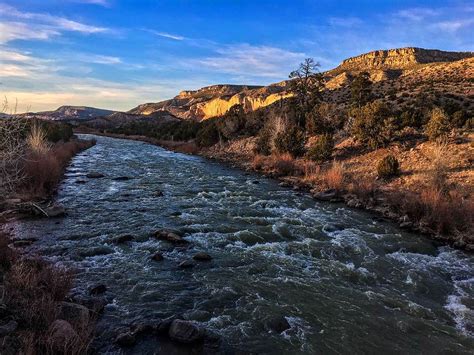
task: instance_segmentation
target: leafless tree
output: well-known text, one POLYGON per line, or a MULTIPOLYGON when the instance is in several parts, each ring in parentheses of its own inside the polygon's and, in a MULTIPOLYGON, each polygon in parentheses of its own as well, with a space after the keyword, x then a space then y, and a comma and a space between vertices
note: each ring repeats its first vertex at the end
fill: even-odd
POLYGON ((24 136, 26 129, 26 121, 15 115, 17 102, 11 110, 6 97, 2 104, 2 117, 0 117, 0 199, 10 195, 24 178, 22 167, 24 159, 25 149, 25 141, 24 136))

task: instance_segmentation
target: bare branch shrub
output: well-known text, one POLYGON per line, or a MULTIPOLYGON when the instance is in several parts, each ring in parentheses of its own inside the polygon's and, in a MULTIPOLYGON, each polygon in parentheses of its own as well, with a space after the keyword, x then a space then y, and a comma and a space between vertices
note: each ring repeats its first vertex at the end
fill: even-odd
POLYGON ((24 176, 23 169, 22 170, 26 146, 24 136, 27 123, 23 119, 12 117, 7 117, 5 118, 0 118, 0 198, 10 195, 23 180, 24 176))

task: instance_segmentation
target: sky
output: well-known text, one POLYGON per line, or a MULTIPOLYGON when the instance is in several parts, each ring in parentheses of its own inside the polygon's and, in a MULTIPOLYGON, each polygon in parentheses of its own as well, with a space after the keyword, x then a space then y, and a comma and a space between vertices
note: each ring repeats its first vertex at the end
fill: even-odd
POLYGON ((215 84, 242 84, 265 85, 286 79, 304 58, 311 57, 320 63, 322 71, 338 65, 343 59, 373 50, 412 46, 445 50, 474 51, 474 1, 346 0, 155 0, 0 0, 0 95, 7 98, 11 106, 18 100, 18 112, 52 110, 62 105, 80 105, 126 111, 141 103, 159 101, 173 97, 183 90, 189 90, 215 84))

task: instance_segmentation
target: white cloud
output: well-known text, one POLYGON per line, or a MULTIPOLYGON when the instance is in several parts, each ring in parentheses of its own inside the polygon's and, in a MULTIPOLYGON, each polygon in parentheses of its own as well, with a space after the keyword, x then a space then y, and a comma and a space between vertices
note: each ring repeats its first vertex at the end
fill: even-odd
POLYGON ((432 27, 445 31, 451 32, 455 32, 466 27, 468 27, 474 24, 474 19, 470 19, 466 20, 461 20, 441 21, 433 24, 432 27))
POLYGON ((47 13, 41 13, 23 12, 11 6, 4 4, 0 4, 0 12, 5 19, 0 24, 0 43, 6 43, 15 40, 21 39, 26 40, 31 39, 42 40, 46 40, 59 35, 65 31, 77 32, 85 34, 103 33, 111 30, 107 28, 89 25, 62 17, 51 15, 47 13))
POLYGON ((119 57, 100 55, 92 54, 89 54, 85 55, 79 55, 79 60, 84 62, 98 64, 110 65, 121 64, 123 63, 121 59, 119 57))
POLYGON ((216 55, 199 59, 192 59, 183 63, 192 68, 203 68, 220 73, 239 75, 243 77, 262 77, 283 79, 305 57, 305 53, 293 52, 279 48, 267 46, 254 46, 247 44, 226 45, 215 50, 216 55))
POLYGON ((86 4, 90 4, 103 6, 106 7, 110 6, 109 1, 107 0, 74 0, 74 2, 82 3, 86 4))
POLYGON ((144 31, 154 34, 154 35, 162 37, 179 41, 186 39, 185 37, 180 35, 168 33, 166 32, 162 32, 150 29, 144 29, 144 31))
POLYGON ((396 14, 396 16, 407 19, 413 21, 421 21, 427 19, 425 18, 436 16, 440 14, 440 11, 435 9, 429 8, 409 8, 411 9, 406 9, 398 11, 396 14))
POLYGON ((35 24, 28 24, 19 22, 5 21, 0 22, 0 45, 14 40, 20 39, 27 40, 31 39, 38 40, 46 40, 54 36, 60 35, 60 32, 50 27, 34 25, 35 24))

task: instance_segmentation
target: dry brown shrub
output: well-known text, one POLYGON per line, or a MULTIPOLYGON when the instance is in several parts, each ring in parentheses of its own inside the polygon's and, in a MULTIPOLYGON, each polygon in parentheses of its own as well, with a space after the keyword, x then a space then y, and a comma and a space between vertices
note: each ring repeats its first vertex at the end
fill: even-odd
POLYGON ((330 189, 342 190, 345 186, 345 168, 343 162, 334 161, 331 167, 325 172, 323 176, 326 186, 330 189))
POLYGON ((446 142, 438 142, 434 147, 431 154, 431 166, 427 173, 427 177, 430 185, 436 189, 443 191, 447 190, 447 178, 449 167, 452 157, 449 152, 448 146, 446 142))
POLYGON ((356 195, 360 198, 366 200, 375 197, 376 191, 376 184, 373 178, 368 178, 366 179, 362 179, 354 181, 351 183, 349 188, 350 192, 356 195))
POLYGON ((39 259, 34 259, 30 260, 22 260, 14 264, 7 275, 5 281, 6 303, 23 325, 29 329, 43 331, 48 327, 51 322, 55 320, 58 314, 58 310, 56 303, 63 300, 69 291, 72 284, 72 274, 65 269, 54 267, 39 259))
POLYGON ((318 164, 311 161, 306 160, 302 162, 302 164, 300 168, 303 172, 304 176, 304 181, 311 183, 314 183, 318 181, 321 177, 321 166, 318 164))
POLYGON ((271 156, 269 160, 269 168, 273 170, 277 175, 282 176, 299 175, 300 171, 292 155, 288 153, 282 154, 276 154, 271 156))
POLYGON ((31 128, 30 132, 27 137, 26 140, 27 145, 30 151, 37 154, 45 154, 50 150, 50 145, 47 139, 46 133, 42 127, 39 124, 35 123, 31 128))
POLYGON ((258 154, 254 156, 251 164, 252 168, 256 170, 261 170, 265 167, 265 163, 267 158, 265 156, 258 154))

